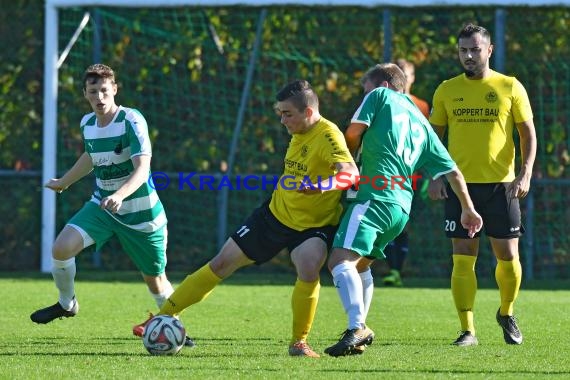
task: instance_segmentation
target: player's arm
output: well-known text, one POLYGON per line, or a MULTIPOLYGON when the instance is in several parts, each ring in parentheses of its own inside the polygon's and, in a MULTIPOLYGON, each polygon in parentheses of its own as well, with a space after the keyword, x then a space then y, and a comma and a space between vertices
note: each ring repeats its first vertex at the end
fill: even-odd
POLYGON ((442 141, 447 127, 446 125, 437 125, 430 122, 431 125, 433 129, 442 141))
POLYGON ((306 194, 321 194, 327 191, 346 190, 356 183, 359 177, 359 170, 354 162, 340 162, 334 164, 335 166, 336 175, 329 178, 323 178, 320 183, 311 184, 308 186, 302 186, 296 191, 306 194))
MULTIPOLYGON (((431 200, 437 200, 444 199, 448 197, 446 189, 446 185, 442 176, 441 178, 434 180, 430 178, 428 188, 428 194, 431 200)), ((436 133, 438 137, 442 140, 446 129, 446 125, 436 125, 431 123, 432 128, 436 133)))
POLYGON ((151 156, 149 155, 138 155, 131 158, 133 163, 134 169, 130 176, 120 188, 111 195, 102 199, 99 206, 112 212, 117 212, 120 208, 124 199, 132 194, 143 184, 148 180, 150 170, 151 156))
POLYGON ((344 162, 340 163, 335 164, 337 174, 332 178, 332 182, 329 186, 335 190, 347 190, 357 182, 359 177, 359 171, 357 165, 353 162, 344 162))
POLYGON ((507 194, 512 198, 524 198, 529 192, 534 162, 535 161, 537 146, 537 141, 535 127, 532 119, 527 121, 516 124, 520 139, 521 159, 521 167, 519 173, 513 182, 507 185, 507 194))
POLYGON ((351 123, 345 132, 345 139, 349 150, 354 157, 356 157, 356 153, 361 144, 362 138, 364 134, 368 127, 366 124, 358 123, 351 123))
POLYGON ((59 193, 63 192, 65 190, 70 186, 88 174, 93 170, 93 164, 91 159, 88 153, 84 152, 77 160, 73 166, 60 178, 50 179, 45 185, 45 187, 49 188, 59 193))
POLYGON ((440 84, 436 90, 433 96, 432 103, 432 108, 431 113, 428 119, 433 129, 442 141, 446 130, 449 123, 449 116, 446 109, 445 104, 445 100, 448 96, 445 95, 445 91, 440 84))
POLYGON ((472 238, 477 232, 481 230, 483 223, 481 216, 476 212, 472 201, 469 195, 466 183, 463 175, 460 170, 456 167, 453 171, 446 174, 445 176, 449 182, 454 192, 457 196, 460 202, 462 208, 461 221, 462 225, 468 232, 468 236, 472 238))

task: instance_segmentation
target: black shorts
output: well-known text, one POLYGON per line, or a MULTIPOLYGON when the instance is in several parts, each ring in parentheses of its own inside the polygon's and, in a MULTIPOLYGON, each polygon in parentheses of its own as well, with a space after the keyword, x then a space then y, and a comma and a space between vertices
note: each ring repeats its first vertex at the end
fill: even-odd
POLYGON ((269 208, 269 200, 253 211, 246 220, 231 236, 247 257, 254 261, 257 265, 262 264, 270 260, 286 247, 290 252, 305 241, 313 237, 317 237, 323 240, 327 245, 329 251, 338 226, 329 225, 320 227, 310 228, 302 231, 298 231, 288 227, 281 223, 271 212, 269 208))
MULTIPOLYGON (((524 232, 524 228, 521 222, 521 212, 518 198, 511 199, 507 199, 506 192, 506 187, 504 183, 489 183, 487 184, 467 184, 469 194, 474 204, 476 210, 481 216, 483 220, 483 229, 487 236, 500 239, 519 238, 524 232)), ((461 222, 461 206, 457 197, 448 184, 447 189, 448 198, 445 203, 445 222, 444 227, 447 237, 454 238, 468 238, 467 230, 462 227, 461 222)), ((480 237, 481 231, 474 236, 480 237)))

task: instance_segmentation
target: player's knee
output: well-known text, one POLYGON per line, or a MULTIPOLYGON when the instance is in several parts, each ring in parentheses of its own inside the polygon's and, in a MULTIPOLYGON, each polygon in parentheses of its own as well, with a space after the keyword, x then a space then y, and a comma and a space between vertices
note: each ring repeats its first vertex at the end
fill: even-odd
POLYGON ((70 258, 75 256, 77 253, 73 246, 67 242, 63 241, 56 240, 52 248, 52 257, 57 260, 66 260, 70 258))
POLYGON ((66 260, 76 256, 85 246, 85 242, 83 237, 80 233, 70 226, 66 226, 62 231, 57 237, 52 247, 52 257, 57 260, 66 260))
POLYGON ((314 281, 319 278, 320 272, 321 267, 322 269, 322 263, 313 262, 306 265, 302 267, 296 267, 298 278, 306 282, 310 282, 314 281))
POLYGON ((238 269, 245 266, 249 265, 254 262, 248 258, 241 250, 226 250, 222 250, 222 251, 212 259, 209 263, 210 268, 215 275, 223 279, 228 277, 238 269))
POLYGON ((295 252, 291 257, 293 263, 296 269, 298 275, 302 280, 302 277, 309 278, 308 282, 319 276, 320 271, 325 263, 326 259, 326 251, 324 250, 321 252, 315 251, 304 254, 301 252, 295 252))

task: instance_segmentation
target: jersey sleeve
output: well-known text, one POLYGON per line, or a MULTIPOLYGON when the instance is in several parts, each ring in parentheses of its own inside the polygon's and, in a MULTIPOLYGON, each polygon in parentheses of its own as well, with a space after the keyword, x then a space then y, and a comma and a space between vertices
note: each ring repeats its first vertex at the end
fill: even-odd
POLYGON ((323 160, 327 161, 332 165, 337 163, 348 162, 354 162, 352 155, 350 153, 343 135, 338 128, 330 128, 324 135, 326 142, 322 146, 321 152, 323 160))
POLYGON ((533 114, 528 95, 523 85, 515 78, 513 81, 513 102, 512 106, 514 122, 519 123, 533 119, 533 114))
POLYGON ((429 119, 430 123, 434 125, 441 126, 447 126, 448 122, 448 118, 447 113, 444 102, 444 98, 443 96, 444 90, 442 87, 443 84, 440 84, 437 88, 435 92, 433 97, 431 113, 429 119))
POLYGON ((145 118, 138 110, 132 109, 127 114, 125 122, 128 129, 129 142, 131 149, 131 157, 139 155, 152 155, 152 151, 150 139, 148 132, 148 126, 145 118))

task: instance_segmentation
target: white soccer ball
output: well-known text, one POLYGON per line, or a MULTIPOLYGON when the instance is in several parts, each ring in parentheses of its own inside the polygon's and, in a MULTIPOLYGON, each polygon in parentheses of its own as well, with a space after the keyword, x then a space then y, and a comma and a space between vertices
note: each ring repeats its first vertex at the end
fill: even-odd
POLYGON ((186 337, 186 333, 185 328, 178 319, 168 315, 157 315, 146 324, 143 336, 143 342, 144 346, 149 353, 153 355, 174 355, 178 353, 184 345, 186 337))

